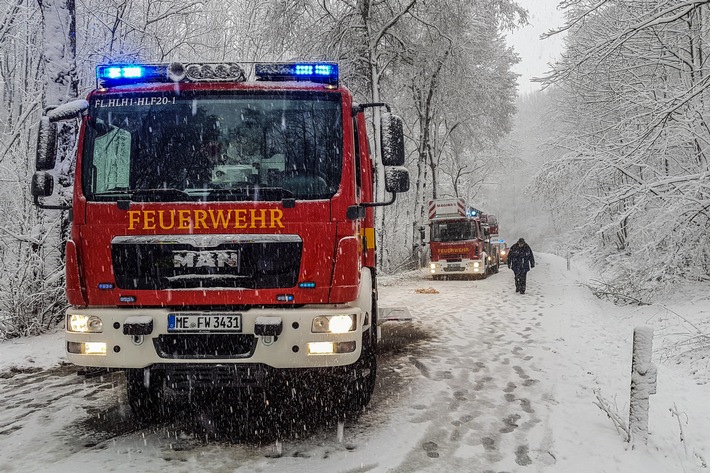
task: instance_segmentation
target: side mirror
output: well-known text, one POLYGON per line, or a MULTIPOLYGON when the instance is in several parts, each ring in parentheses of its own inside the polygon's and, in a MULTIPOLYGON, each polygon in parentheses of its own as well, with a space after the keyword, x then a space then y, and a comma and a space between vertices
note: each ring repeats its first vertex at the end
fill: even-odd
POLYGON ((392 193, 397 193, 408 192, 410 185, 409 172, 405 167, 399 166, 389 166, 385 168, 385 191, 392 193))
POLYGON ((402 117, 386 112, 381 115, 381 133, 382 155, 382 164, 385 166, 403 166, 405 161, 403 123, 402 117))
POLYGON ((49 173, 45 171, 39 171, 34 173, 32 180, 31 187, 31 193, 35 198, 40 197, 47 197, 52 195, 54 188, 54 180, 53 176, 49 173))
POLYGON ((56 159, 56 151, 57 125, 46 116, 42 116, 40 120, 37 138, 36 155, 36 171, 46 171, 54 168, 56 159))

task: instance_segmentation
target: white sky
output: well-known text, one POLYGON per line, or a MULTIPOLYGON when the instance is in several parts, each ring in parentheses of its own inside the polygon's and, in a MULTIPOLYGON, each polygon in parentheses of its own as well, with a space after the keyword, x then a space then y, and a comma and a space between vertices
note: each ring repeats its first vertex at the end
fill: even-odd
POLYGON ((562 47, 562 37, 558 35, 544 40, 540 40, 540 35, 563 24, 562 12, 556 9, 560 0, 518 0, 519 4, 529 11, 529 25, 507 35, 507 41, 509 45, 513 46, 520 56, 522 60, 513 70, 520 75, 518 79, 520 94, 527 93, 540 89, 539 84, 530 82, 530 78, 542 76, 550 68, 546 65, 558 57, 562 47))

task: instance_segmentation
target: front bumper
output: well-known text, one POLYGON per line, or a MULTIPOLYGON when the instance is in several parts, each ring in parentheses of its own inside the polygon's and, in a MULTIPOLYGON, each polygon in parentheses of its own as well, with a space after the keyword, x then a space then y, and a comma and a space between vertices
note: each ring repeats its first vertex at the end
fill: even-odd
POLYGON ((362 311, 359 307, 331 306, 306 307, 287 309, 251 309, 240 312, 218 312, 178 311, 165 308, 143 309, 114 308, 96 309, 68 309, 67 313, 99 317, 102 325, 102 333, 66 332, 67 356, 70 362, 82 366, 113 368, 144 368, 152 365, 193 364, 263 365, 273 368, 307 368, 345 366, 356 362, 360 356, 364 332, 369 329, 362 311), (241 332, 229 333, 205 330, 200 332, 177 332, 168 330, 168 314, 189 315, 241 315, 241 332), (353 330, 345 333, 311 333, 313 318, 323 315, 342 315, 355 314, 357 322, 353 330), (309 353, 309 343, 332 342, 341 353, 309 353), (277 336, 268 335, 270 325, 257 327, 257 319, 271 323, 280 319, 282 330, 277 336), (141 330, 123 329, 129 316, 129 322, 138 320, 148 334, 135 334, 141 330), (104 355, 97 347, 105 347, 104 355))
POLYGON ((463 260, 459 262, 436 261, 432 261, 429 266, 430 275, 446 275, 469 274, 480 275, 485 274, 486 268, 483 259, 479 260, 463 260))

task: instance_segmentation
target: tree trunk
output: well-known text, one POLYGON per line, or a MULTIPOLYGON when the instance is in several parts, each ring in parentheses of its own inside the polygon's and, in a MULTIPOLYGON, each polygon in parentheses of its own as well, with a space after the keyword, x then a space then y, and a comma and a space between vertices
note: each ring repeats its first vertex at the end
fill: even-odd
MULTIPOLYGON (((76 68, 76 13, 74 0, 38 0, 43 20, 43 55, 46 81, 44 103, 45 111, 76 99, 78 95, 78 80, 76 68)), ((70 203, 73 184, 74 157, 78 124, 74 121, 59 122, 57 138, 57 159, 53 173, 57 182, 57 190, 60 202, 70 203)), ((63 266, 64 250, 64 242, 69 236, 70 221, 68 213, 62 212, 56 238, 47 240, 49 245, 59 248, 58 257, 48 261, 48 273, 60 271, 63 266)), ((55 219, 56 211, 45 211, 45 221, 49 222, 55 219)))

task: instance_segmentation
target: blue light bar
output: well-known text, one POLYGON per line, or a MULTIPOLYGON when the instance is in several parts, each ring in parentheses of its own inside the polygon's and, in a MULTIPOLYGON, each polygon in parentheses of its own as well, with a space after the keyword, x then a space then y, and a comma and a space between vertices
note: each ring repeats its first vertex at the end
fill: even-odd
POLYGON ((98 289, 103 290, 109 290, 114 288, 114 284, 112 283, 99 283, 98 285, 98 289))
POLYGON ((316 287, 316 283, 314 282, 310 282, 310 281, 308 282, 300 282, 299 284, 299 288, 314 288, 316 287))
POLYGON ((257 80, 266 81, 307 81, 337 85, 339 77, 338 74, 338 65, 335 63, 259 63, 255 65, 255 73, 257 80))
POLYGON ((97 66, 97 79, 109 79, 113 80, 124 79, 137 79, 143 77, 144 71, 141 66, 136 66, 131 65, 127 66, 97 66))
POLYGON ((200 82, 214 81, 225 82, 242 82, 246 80, 246 74, 243 68, 235 63, 188 63, 184 64, 175 62, 170 64, 113 64, 96 66, 97 87, 109 87, 119 85, 153 82, 162 82, 166 83, 183 81, 200 82))
POLYGON ((122 71, 123 77, 128 78, 139 78, 143 76, 143 70, 142 68, 138 66, 133 66, 135 67, 126 67, 122 68, 122 71))
POLYGON ((97 66, 96 73, 97 83, 97 87, 104 87, 134 83, 151 82, 169 82, 167 65, 163 64, 149 64, 145 65, 127 64, 116 64, 114 65, 103 65, 97 66))
POLYGON ((285 302, 290 302, 294 301, 294 295, 290 294, 280 294, 276 296, 276 300, 278 301, 285 302))
POLYGON ((316 75, 330 76, 333 72, 337 73, 337 67, 335 71, 333 71, 333 67, 332 66, 328 64, 319 64, 315 66, 315 71, 314 71, 316 75))
POLYGON ((120 296, 119 298, 119 302, 126 303, 132 303, 136 302, 136 297, 134 296, 120 296))
POLYGON ((122 75, 121 68, 117 67, 114 67, 107 69, 106 74, 105 72, 107 78, 113 79, 117 79, 121 77, 122 77, 122 75))

